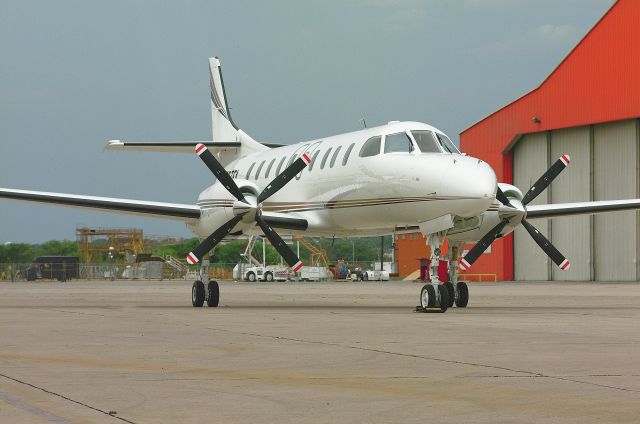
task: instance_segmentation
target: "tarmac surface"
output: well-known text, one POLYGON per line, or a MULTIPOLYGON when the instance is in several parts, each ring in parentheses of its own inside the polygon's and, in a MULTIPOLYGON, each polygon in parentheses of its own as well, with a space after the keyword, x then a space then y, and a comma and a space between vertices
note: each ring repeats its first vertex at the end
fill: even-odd
POLYGON ((421 285, 407 282, 367 283, 221 283, 221 308, 191 308, 191 282, 115 282, 78 282, 0 283, 0 423, 118 423, 185 423, 208 422, 241 423, 420 423, 429 422, 484 423, 538 422, 548 423, 640 422, 640 283, 471 283, 470 307, 439 314, 413 313, 421 285))

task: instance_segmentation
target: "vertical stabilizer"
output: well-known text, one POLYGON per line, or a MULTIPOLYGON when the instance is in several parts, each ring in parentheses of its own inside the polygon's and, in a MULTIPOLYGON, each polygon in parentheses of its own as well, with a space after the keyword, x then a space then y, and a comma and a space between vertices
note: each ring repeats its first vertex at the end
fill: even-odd
POLYGON ((231 116, 224 87, 219 58, 215 57, 209 59, 210 87, 213 137, 213 141, 227 142, 232 141, 241 142, 239 156, 243 156, 258 151, 268 150, 268 148, 254 140, 234 123, 231 116))
POLYGON ((211 103, 213 134, 213 141, 223 141, 235 140, 237 134, 238 128, 234 123, 231 117, 228 106, 220 67, 220 62, 218 58, 209 58, 210 84, 211 103))

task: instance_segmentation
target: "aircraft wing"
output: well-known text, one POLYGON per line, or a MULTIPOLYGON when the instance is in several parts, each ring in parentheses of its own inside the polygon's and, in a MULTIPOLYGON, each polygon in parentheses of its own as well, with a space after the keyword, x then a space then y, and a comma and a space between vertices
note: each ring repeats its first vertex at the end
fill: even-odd
MULTIPOLYGON (((234 149, 241 147, 241 142, 233 141, 187 141, 165 142, 129 141, 113 140, 109 140, 105 146, 105 150, 126 151, 157 152, 194 153, 197 144, 205 144, 214 154, 222 151, 234 149)), ((282 144, 261 143, 269 148, 282 147, 282 144)))
POLYGON ((557 204, 535 205, 527 206, 527 218, 531 219, 544 218, 549 218, 574 215, 603 213, 608 212, 631 210, 640 210, 640 199, 630 199, 626 200, 613 200, 582 202, 557 204))
POLYGON ((0 188, 0 198, 24 201, 54 204, 71 207, 84 208, 130 214, 185 221, 198 219, 200 215, 200 207, 196 205, 166 203, 116 198, 89 196, 47 192, 0 188))

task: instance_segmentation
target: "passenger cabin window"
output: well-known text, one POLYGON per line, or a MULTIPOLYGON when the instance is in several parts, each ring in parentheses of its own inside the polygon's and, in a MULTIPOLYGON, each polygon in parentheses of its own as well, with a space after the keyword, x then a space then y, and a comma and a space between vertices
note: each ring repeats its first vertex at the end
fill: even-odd
POLYGON ((260 173, 266 161, 262 161, 258 167, 255 175, 255 179, 258 180, 259 178, 260 173))
POLYGON ((380 153, 381 143, 381 136, 376 136, 367 140, 364 144, 359 153, 359 157, 368 157, 377 155, 380 153))
POLYGON ((445 135, 440 133, 436 133, 436 135, 441 144, 445 151, 454 154, 460 154, 460 152, 450 139, 445 135))
POLYGON ((284 162, 286 158, 286 156, 282 158, 277 168, 275 177, 276 176, 280 175, 280 172, 284 162))
POLYGON ((434 135, 432 131, 424 130, 416 130, 411 132, 422 154, 423 153, 441 153, 442 151, 439 146, 439 144, 434 135))
POLYGON ((391 134, 385 136, 384 153, 402 152, 408 153, 413 151, 413 144, 408 136, 404 131, 399 133, 391 134))
POLYGON ((321 164, 320 169, 324 169, 324 167, 329 156, 331 152, 332 148, 330 147, 325 154, 322 160, 321 164))
POLYGON ((342 163, 343 167, 344 166, 346 165, 349 158, 351 152, 355 145, 355 143, 352 143, 348 148, 345 153, 342 163))
POLYGON ((290 158, 286 166, 287 167, 289 167, 293 162, 296 158, 296 153, 294 153, 290 158))
POLYGON ((249 177, 254 166, 255 166, 255 162, 253 163, 252 163, 247 172, 245 176, 245 179, 249 179, 249 177))
POLYGON ((268 178, 270 174, 270 172, 276 160, 276 158, 272 159, 268 166, 265 174, 265 178, 268 178))
POLYGON ((316 160, 320 152, 320 150, 316 150, 311 159, 313 159, 312 160, 308 167, 308 168, 310 172, 312 170, 316 160))
POLYGON ((334 153, 331 160, 330 165, 330 166, 332 169, 334 165, 337 157, 342 147, 343 146, 338 146, 338 147, 334 153))

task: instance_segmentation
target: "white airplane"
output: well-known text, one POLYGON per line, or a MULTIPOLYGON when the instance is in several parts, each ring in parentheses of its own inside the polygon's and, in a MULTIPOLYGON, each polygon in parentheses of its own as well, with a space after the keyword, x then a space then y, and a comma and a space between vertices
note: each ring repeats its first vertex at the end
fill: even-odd
POLYGON ((425 123, 392 121, 386 125, 286 146, 261 144, 237 127, 231 118, 218 59, 209 60, 213 130, 213 140, 200 142, 137 142, 109 141, 106 148, 112 150, 172 152, 195 152, 216 177, 216 181, 200 194, 195 204, 178 204, 0 188, 0 198, 39 202, 180 220, 203 241, 186 259, 191 264, 201 262, 200 281, 194 282, 192 289, 192 306, 219 306, 219 289, 216 281, 208 281, 208 261, 204 258, 224 237, 265 235, 295 272, 303 265, 274 229, 283 234, 313 236, 377 236, 405 232, 422 231, 431 249, 430 283, 423 286, 420 295, 421 310, 444 312, 450 306, 466 307, 469 297, 467 285, 457 281, 457 268, 468 268, 496 238, 505 236, 522 224, 538 244, 561 269, 568 269, 569 261, 524 218, 539 218, 635 209, 640 209, 640 199, 527 206, 570 162, 565 154, 524 194, 513 185, 497 183, 494 170, 482 160, 462 154, 442 131, 425 123), (449 239, 450 282, 440 284, 437 271, 444 237, 449 239), (466 243, 478 242, 463 258, 457 258, 466 243))

